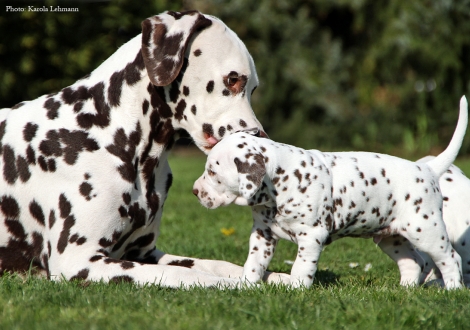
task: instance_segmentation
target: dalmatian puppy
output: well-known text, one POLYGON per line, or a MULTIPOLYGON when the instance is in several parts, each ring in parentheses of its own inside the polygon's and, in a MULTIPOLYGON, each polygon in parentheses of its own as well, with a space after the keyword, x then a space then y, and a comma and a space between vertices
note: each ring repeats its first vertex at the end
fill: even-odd
MULTIPOLYGON (((201 150, 206 153, 223 138, 238 130, 253 128, 264 133, 250 106, 251 94, 259 83, 252 58, 236 34, 217 18, 192 11, 182 13, 169 11, 142 21, 142 33, 125 44, 95 70, 72 85, 59 91, 0 111, 0 273, 29 271, 41 273, 51 279, 84 279, 94 281, 132 281, 138 284, 155 283, 168 287, 186 287, 192 285, 233 287, 238 285, 244 268, 222 261, 201 260, 167 254, 155 248, 164 203, 173 180, 167 157, 180 130, 187 131, 201 150)), ((265 279, 272 282, 283 281, 289 276, 281 274, 267 274, 265 279)))
MULTIPOLYGON (((468 204, 470 197, 470 180, 456 165, 451 165, 445 173, 440 178, 439 183, 443 197, 443 218, 448 236, 450 242, 462 259, 462 270, 464 283, 466 287, 470 287, 470 251, 469 247, 470 237, 470 210, 468 204)), ((399 268, 403 281, 407 282, 407 278, 414 278, 418 277, 421 271, 420 283, 427 282, 443 286, 442 275, 434 263, 430 256, 414 248, 405 238, 398 235, 394 235, 390 237, 384 238, 378 242, 379 246, 394 260, 399 261, 399 268)), ((424 163, 435 158, 434 156, 428 156, 416 161, 424 163)))
MULTIPOLYGON (((242 132, 231 135, 215 146, 209 154, 203 175, 194 183, 193 192, 204 206, 211 209, 232 203, 251 206, 254 222, 250 238, 249 254, 244 267, 243 277, 250 282, 256 282, 262 278, 272 257, 279 238, 286 239, 298 244, 298 253, 291 272, 291 283, 293 287, 311 286, 323 246, 342 237, 384 237, 399 235, 407 239, 411 244, 429 255, 440 270, 447 289, 460 288, 462 279, 461 268, 461 259, 450 243, 442 217, 442 198, 438 180, 455 159, 465 134, 467 123, 467 101, 462 97, 458 125, 449 146, 437 157, 426 162, 418 163, 387 155, 363 152, 343 152, 323 153, 317 150, 306 150, 250 135, 242 132)), ((402 284, 418 284, 419 279, 415 277, 402 284)))

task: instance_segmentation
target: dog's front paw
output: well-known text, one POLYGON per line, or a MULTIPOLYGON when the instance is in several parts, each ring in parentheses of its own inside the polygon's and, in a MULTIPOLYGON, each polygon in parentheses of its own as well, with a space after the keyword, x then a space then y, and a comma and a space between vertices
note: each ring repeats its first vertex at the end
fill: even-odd
POLYGON ((290 282, 291 278, 289 274, 284 273, 266 272, 263 278, 263 281, 270 284, 286 284, 286 285, 290 284, 290 282))
POLYGON ((312 276, 304 277, 295 276, 291 276, 290 287, 294 289, 298 289, 302 290, 307 289, 313 284, 313 278, 312 276))
POLYGON ((261 279, 260 275, 258 273, 254 272, 250 272, 248 273, 244 272, 241 278, 241 281, 247 283, 256 283, 260 281, 261 279))

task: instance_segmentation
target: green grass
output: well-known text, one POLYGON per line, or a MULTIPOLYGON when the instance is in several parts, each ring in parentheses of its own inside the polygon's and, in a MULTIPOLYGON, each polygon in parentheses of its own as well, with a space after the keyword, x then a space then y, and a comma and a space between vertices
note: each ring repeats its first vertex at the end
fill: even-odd
MULTIPOLYGON (((466 329, 470 323, 470 292, 466 290, 448 291, 433 287, 405 289, 399 286, 399 275, 395 264, 374 245, 372 240, 356 239, 343 239, 328 246, 322 254, 314 286, 307 290, 289 290, 281 286, 263 285, 260 289, 219 291, 214 289, 171 290, 154 286, 138 287, 132 284, 113 284, 74 282, 56 283, 34 278, 22 279, 14 275, 0 277, 0 329, 52 329, 60 327, 68 329, 293 329, 466 329), (373 267, 367 272, 363 269, 369 262, 373 267), (348 266, 353 262, 360 264, 355 269, 348 266)), ((165 209, 158 246, 169 253, 204 258, 222 259, 243 265, 247 252, 251 221, 249 208, 233 206, 210 211, 203 208, 191 193, 192 183, 203 171, 204 157, 178 156, 170 158, 175 179, 165 209), (227 236, 221 232, 222 228, 234 228, 234 234, 227 236)), ((281 240, 269 269, 288 273, 291 266, 283 261, 295 259, 296 245, 281 240)), ((470 160, 461 160, 456 163, 466 172, 470 174, 470 160)))

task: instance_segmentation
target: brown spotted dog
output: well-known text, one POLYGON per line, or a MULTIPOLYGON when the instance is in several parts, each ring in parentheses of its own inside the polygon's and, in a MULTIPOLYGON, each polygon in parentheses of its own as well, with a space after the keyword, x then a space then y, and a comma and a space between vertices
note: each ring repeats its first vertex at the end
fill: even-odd
MULTIPOLYGON (((451 165, 448 169, 439 179, 439 184, 443 198, 443 218, 448 236, 450 242, 462 259, 462 270, 464 283, 466 287, 470 287, 470 206, 468 202, 470 199, 470 180, 456 165, 451 165)), ((430 256, 414 248, 408 240, 402 236, 398 235, 393 235, 385 238, 377 237, 376 241, 383 250, 394 260, 398 262, 399 269, 402 277, 402 281, 406 281, 406 278, 416 278, 421 272, 420 283, 428 283, 437 284, 443 286, 442 275, 430 256)), ((416 161, 419 162, 426 162, 436 157, 428 156, 416 161)), ((445 239, 443 235, 438 243, 445 239)))
MULTIPOLYGON (((442 275, 446 288, 460 288, 462 284, 461 259, 450 243, 442 217, 442 196, 439 185, 439 178, 453 162, 460 148, 467 126, 467 103, 464 96, 461 101, 459 121, 453 137, 447 149, 435 158, 423 163, 417 163, 387 155, 363 152, 343 152, 323 153, 317 150, 306 150, 250 135, 242 132, 231 135, 215 146, 209 154, 204 173, 194 184, 193 192, 205 207, 214 208, 232 203, 251 206, 254 222, 250 239, 249 255, 244 267, 243 278, 253 283, 262 278, 272 257, 279 238, 286 239, 298 244, 298 254, 291 271, 291 283, 294 287, 311 286, 323 245, 342 237, 373 237, 377 241, 397 234, 407 239, 412 245, 430 256, 442 275)), ((411 276, 402 276, 401 285, 418 285, 419 271, 411 276)), ((386 253, 393 242, 380 246, 386 253)), ((399 266, 402 258, 395 257, 399 266)))
MULTIPOLYGON (((196 285, 234 287, 240 282, 243 268, 223 261, 202 260, 169 255, 155 248, 164 203, 173 179, 167 158, 179 130, 186 130, 200 149, 207 153, 219 140, 235 131, 243 129, 263 130, 250 107, 251 95, 259 83, 254 64, 246 48, 234 32, 216 18, 194 11, 184 12, 166 12, 142 21, 142 33, 124 45, 92 73, 60 91, 0 111, 0 274, 10 272, 41 271, 50 279, 72 279, 133 281, 139 284, 154 283, 169 287, 196 285)), ((267 281, 284 281, 288 276, 283 274, 268 274, 267 281)))

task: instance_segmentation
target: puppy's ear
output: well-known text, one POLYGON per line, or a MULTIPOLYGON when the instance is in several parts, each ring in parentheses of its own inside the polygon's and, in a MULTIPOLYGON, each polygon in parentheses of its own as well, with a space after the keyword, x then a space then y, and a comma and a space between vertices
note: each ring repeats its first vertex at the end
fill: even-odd
POLYGON ((142 22, 142 55, 150 79, 153 84, 157 86, 162 86, 169 85, 179 74, 183 66, 185 52, 190 39, 197 32, 209 27, 213 22, 197 11, 177 12, 168 11, 162 14, 151 17, 142 22))
POLYGON ((238 173, 239 185, 239 192, 243 198, 247 199, 247 200, 254 196, 260 187, 266 173, 266 169, 264 159, 264 157, 260 154, 253 155, 254 163, 252 160, 250 163, 250 158, 243 162, 238 158, 235 158, 234 161, 236 165, 238 173))

